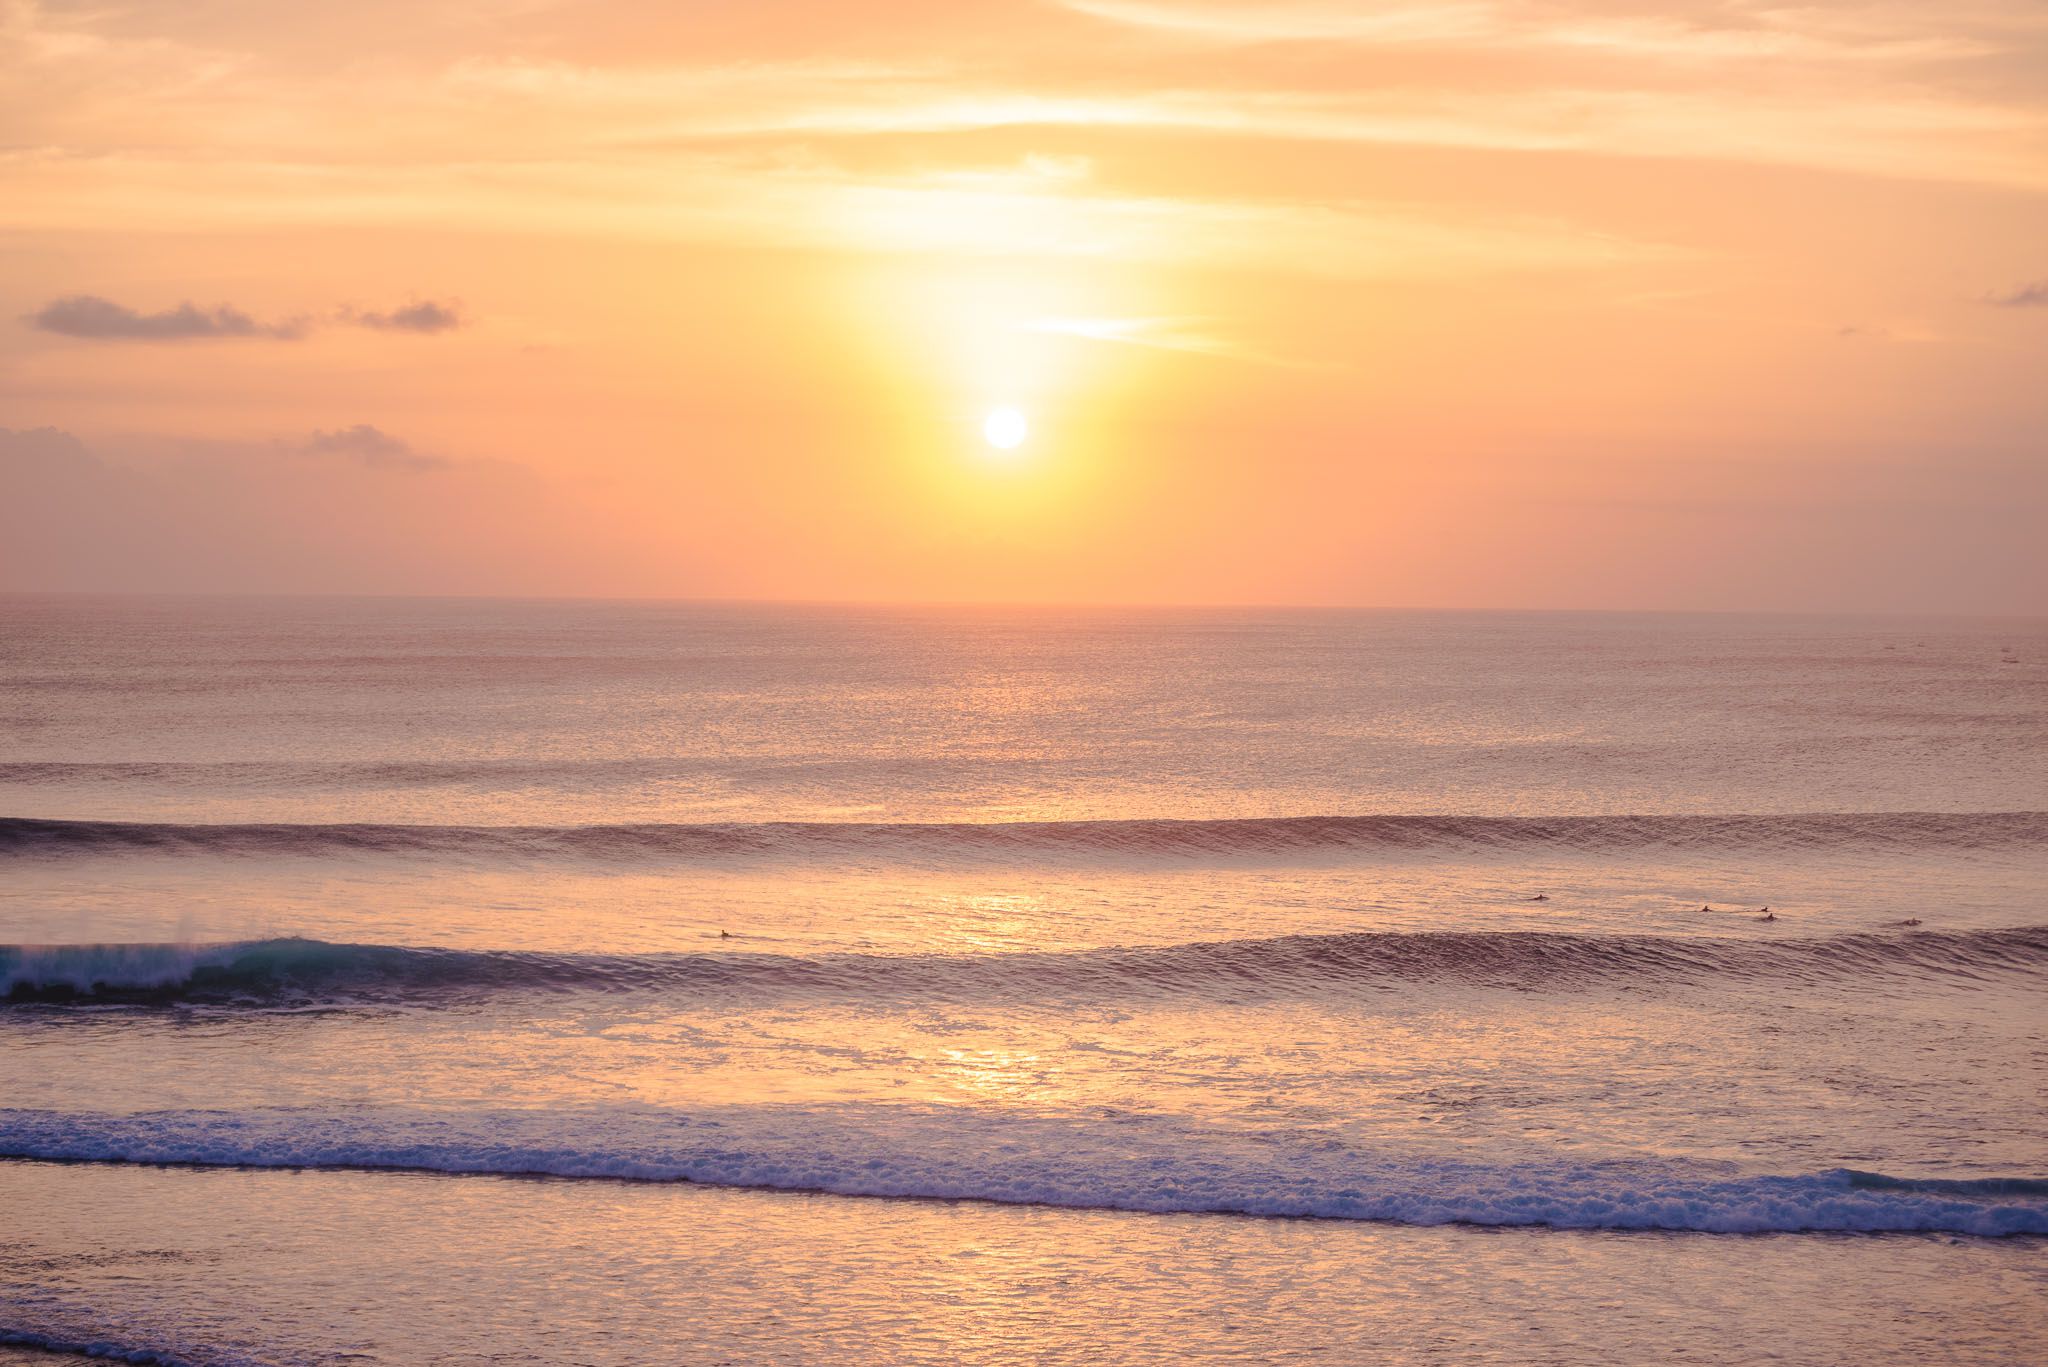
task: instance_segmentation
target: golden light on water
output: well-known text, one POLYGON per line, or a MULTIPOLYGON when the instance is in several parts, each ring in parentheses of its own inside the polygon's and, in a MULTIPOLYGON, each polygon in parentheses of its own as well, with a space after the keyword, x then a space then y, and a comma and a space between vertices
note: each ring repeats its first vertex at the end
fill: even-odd
POLYGON ((2042 1052, 2048 649, 2048 0, 776 0, 364 0, 348 8, 225 0, 0 0, 0 697, 0 971, 0 1173, 8 1177, 6 1343, 154 1361, 280 1355, 546 1363, 832 1358, 854 1367, 1446 1357, 1596 1367, 1751 1341, 1811 1362, 2044 1361, 2025 1261, 2048 1241, 2042 1052))

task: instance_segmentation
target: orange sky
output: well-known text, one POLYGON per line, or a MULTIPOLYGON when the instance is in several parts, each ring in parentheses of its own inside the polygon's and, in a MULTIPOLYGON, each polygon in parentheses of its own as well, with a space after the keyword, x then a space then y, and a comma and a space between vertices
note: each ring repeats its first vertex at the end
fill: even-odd
POLYGON ((1800 7, 1740 0, 1119 0, 656 3, 651 0, 364 0, 332 7, 253 0, 0 0, 0 587, 1553 607, 2048 611, 2048 11, 2036 0, 1848 0, 1800 7), (1007 458, 981 440, 983 416, 1008 403, 1028 416, 1031 438, 1007 458))

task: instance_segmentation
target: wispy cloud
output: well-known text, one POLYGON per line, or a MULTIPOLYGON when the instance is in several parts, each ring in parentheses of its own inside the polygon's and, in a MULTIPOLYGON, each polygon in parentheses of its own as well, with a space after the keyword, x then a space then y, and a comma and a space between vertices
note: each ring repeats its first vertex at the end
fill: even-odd
POLYGON ((97 461, 77 438, 69 432, 54 427, 46 426, 40 428, 19 430, 0 428, 0 463, 17 462, 23 469, 29 465, 48 466, 69 464, 84 465, 98 465, 97 461))
POLYGON ((387 311, 350 311, 344 315, 345 321, 376 330, 431 334, 451 330, 463 325, 464 317, 456 305, 427 300, 409 303, 387 311))
POLYGON ((449 468, 451 462, 443 458, 418 452, 408 443, 369 424, 358 424, 333 431, 317 430, 295 448, 300 454, 347 459, 374 468, 413 472, 424 472, 449 468))
MULTIPOLYGON (((69 337, 92 340, 172 342, 217 339, 263 339, 293 341, 303 338, 316 326, 314 320, 302 315, 267 323, 238 308, 224 304, 205 310, 188 301, 157 312, 141 311, 95 295, 81 294, 55 299, 25 318, 37 330, 69 337)), ((434 334, 460 327, 466 319, 455 305, 419 300, 386 311, 338 310, 333 321, 374 330, 434 334)))
POLYGON ((1695 160, 1784 166, 1871 176, 2048 188, 2048 112, 1911 91, 1732 92, 1710 88, 1655 90, 1578 85, 1496 90, 1481 99, 1460 88, 1276 89, 1162 89, 1101 97, 989 92, 969 98, 912 98, 800 105, 776 111, 726 113, 707 136, 846 136, 963 132, 1006 128, 1119 129, 1280 141, 1695 160))
POLYGON ((2032 308, 2048 308, 2048 278, 2026 284, 2000 295, 1995 296, 1989 301, 1996 307, 2017 309, 2032 308))
MULTIPOLYGON (((1639 218, 1601 217, 1590 197, 1563 222, 1554 197, 1529 194, 1530 214, 1479 208, 1465 187, 1427 202, 1378 203, 1351 166, 1354 149, 1448 149, 1531 161, 1702 162, 2048 191, 2048 108, 2023 80, 2043 32, 2021 0, 1983 0, 1934 10, 1870 0, 1802 7, 1747 0, 1710 6, 1618 5, 1590 0, 1072 0, 1037 11, 1019 48, 906 44, 825 59, 777 34, 747 46, 541 59, 530 45, 437 54, 404 70, 356 65, 345 82, 266 65, 262 56, 166 45, 121 9, 80 11, 0 0, 0 116, 15 150, 0 153, 0 229, 56 232, 113 222, 187 231, 344 223, 610 235, 836 250, 1127 258, 1352 276, 1443 275, 1447 269, 1630 263, 1675 256, 1639 218), (1039 140, 1054 154, 996 166, 985 144, 1039 140), (1327 159, 1329 194, 1301 188, 1313 158, 1327 159), (1189 44, 1230 45, 1228 61, 1189 62, 1189 44), (1209 175, 1201 147, 1234 170, 1209 175), (1258 184, 1269 145, 1276 184, 1258 184)), ((231 306, 143 312, 85 295, 54 302, 31 319, 43 331, 108 341, 301 336, 316 325, 435 337, 468 325, 466 312, 437 298, 267 322, 231 306)), ((1496 200, 1544 181, 1511 169, 1496 200)))
POLYGON ((1487 36, 1499 27, 1498 6, 1481 3, 1462 3, 1380 6, 1320 3, 1173 3, 1169 0, 1061 0, 1065 8, 1119 24, 1168 32, 1203 40, 1232 43, 1314 42, 1343 41, 1384 43, 1457 41, 1487 36))
POLYGON ((38 330, 76 338, 110 340, 168 341, 232 338, 264 338, 293 341, 304 334, 307 325, 302 318, 265 323, 227 304, 204 310, 189 302, 154 313, 138 311, 98 296, 81 294, 53 300, 27 319, 38 330))
POLYGON ((1130 14, 1182 16, 1248 45, 1223 74, 1190 82, 1185 63, 1140 65, 1126 81, 1064 81, 1001 67, 970 72, 930 64, 883 68, 788 62, 745 67, 641 66, 627 70, 519 60, 466 63, 446 74, 440 118, 454 110, 528 132, 527 159, 565 138, 592 140, 610 157, 732 142, 846 139, 1018 129, 1130 131, 1297 142, 1452 148, 1762 164, 1871 176, 2048 188, 2048 110, 2005 89, 1977 89, 1948 75, 1970 53, 2002 54, 1995 25, 1957 35, 1893 24, 1869 29, 1752 13, 1745 23, 1703 28, 1653 16, 1624 21, 1573 8, 1506 11, 1471 4, 1360 12, 1359 7, 1139 6, 1130 14), (1332 34, 1356 40, 1353 63, 1273 56, 1272 40, 1332 34), (1408 63, 1397 45, 1432 42, 1427 58, 1408 63), (1643 63, 1652 59, 1685 67, 1651 76, 1643 63), (1905 77, 1893 67, 1926 62, 1905 77))
POLYGON ((1214 326, 1215 320, 1193 317, 1046 317, 1019 324, 1022 331, 1102 342, 1299 368, 1311 368, 1305 363, 1274 356, 1232 339, 1214 326))
POLYGON ((1206 263, 1339 277, 1437 276, 1501 270, 1588 268, 1680 259, 1692 254, 1665 245, 1594 232, 1539 217, 1499 217, 1361 200, 1298 201, 981 189, 945 175, 882 180, 819 173, 735 190, 729 209, 744 216, 751 240, 893 252, 1206 263))
POLYGON ((220 166, 180 174, 176 184, 151 182, 148 197, 159 220, 203 224, 232 202, 275 225, 389 222, 493 226, 516 220, 527 228, 636 239, 871 253, 1205 264, 1344 278, 1432 277, 1507 269, 1593 268, 1696 258, 1699 253, 1621 233, 1592 230, 1553 215, 1492 213, 1477 208, 1330 196, 1313 198, 1185 193, 1125 194, 1081 176, 1078 163, 1052 159, 979 173, 962 168, 880 175, 802 159, 768 165, 724 156, 674 153, 661 160, 658 175, 638 160, 566 160, 402 173, 362 167, 327 168, 296 177, 292 198, 277 194, 272 177, 245 177, 239 168, 220 166))
POLYGON ((1862 63, 1936 62, 1989 55, 2000 50, 1998 39, 2014 30, 1996 14, 1843 3, 1828 8, 1736 3, 1717 7, 1697 20, 1644 7, 1634 14, 1587 3, 1516 4, 1516 0, 1449 0, 1445 3, 1365 6, 1340 0, 1059 0, 1069 10, 1116 24, 1208 42, 1238 45, 1315 42, 1362 46, 1427 45, 1493 49, 1561 49, 1689 64, 1767 60, 1862 63))

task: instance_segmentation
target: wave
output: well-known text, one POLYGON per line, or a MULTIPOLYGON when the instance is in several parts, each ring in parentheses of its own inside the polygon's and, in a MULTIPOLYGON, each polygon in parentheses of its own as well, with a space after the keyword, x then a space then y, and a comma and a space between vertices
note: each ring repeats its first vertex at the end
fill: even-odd
POLYGON ((1614 984, 1655 987, 1711 979, 1806 984, 1898 978, 1972 979, 2048 970, 2048 926, 1967 931, 1923 931, 1793 939, 1616 936, 1547 932, 1387 932, 1310 935, 1065 952, 940 955, 702 953, 578 954, 347 944, 295 938, 199 945, 156 944, 0 946, 0 997, 15 1002, 234 1003, 436 1003, 512 991, 754 993, 895 999, 1018 1000, 1178 997, 1239 1000, 1312 995, 1352 986, 1434 983, 1535 990, 1614 984))
POLYGON ((736 1105, 689 1113, 640 1107, 483 1111, 270 1109, 157 1111, 133 1116, 0 1109, 0 1159, 303 1169, 397 1170, 689 1183, 890 1198, 960 1199, 1158 1213, 1206 1213, 1439 1224, 1746 1233, 1819 1231, 1926 1232, 1987 1236, 2048 1235, 2048 1181, 2036 1178, 1919 1179, 1842 1169, 1795 1175, 1759 1174, 1704 1160, 1626 1158, 1586 1161, 1538 1151, 1500 1162, 1430 1153, 1368 1151, 1317 1133, 1230 1130, 1172 1117, 1123 1114, 1060 1116, 979 1108, 849 1105, 816 1109, 736 1105))
POLYGON ((416 855, 463 858, 703 861, 777 859, 983 861, 1249 861, 1408 852, 1451 854, 1731 850, 1749 852, 2048 849, 2048 812, 1925 813, 1927 812, 1513 817, 1430 815, 1313 816, 1208 820, 1104 820, 968 823, 809 822, 481 826, 377 824, 201 824, 0 818, 0 855, 213 854, 241 856, 416 855))
MULTIPOLYGON (((509 783, 563 782, 573 786, 598 781, 646 784, 695 780, 718 769, 716 761, 675 757, 602 759, 517 756, 484 759, 260 760, 179 761, 129 760, 87 761, 0 761, 0 786, 103 786, 162 785, 183 788, 294 792, 400 788, 497 788, 509 783)), ((76 681, 63 680, 61 686, 72 689, 76 681)))
POLYGON ((132 1343, 101 1337, 79 1337, 56 1333, 0 1327, 0 1346, 27 1349, 38 1353, 158 1367, 195 1367, 191 1360, 164 1349, 136 1346, 132 1343))

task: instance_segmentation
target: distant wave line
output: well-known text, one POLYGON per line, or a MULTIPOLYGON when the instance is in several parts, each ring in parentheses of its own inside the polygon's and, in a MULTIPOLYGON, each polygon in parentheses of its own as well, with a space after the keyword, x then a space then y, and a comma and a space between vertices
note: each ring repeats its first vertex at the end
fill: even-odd
POLYGON ((962 822, 700 822, 498 826, 358 823, 186 823, 0 818, 0 857, 132 854, 275 856, 409 855, 482 859, 697 861, 811 859, 1185 861, 1290 858, 1411 851, 1447 854, 1532 851, 1621 853, 1639 850, 1843 851, 2033 849, 2048 852, 2048 811, 1964 813, 1933 812, 1560 816, 1346 815, 1255 818, 962 822))
POLYGON ((0 1347, 22 1348, 43 1355, 84 1358, 151 1367, 194 1367, 193 1361, 162 1349, 137 1346, 129 1341, 103 1336, 78 1336, 0 1326, 0 1347))

